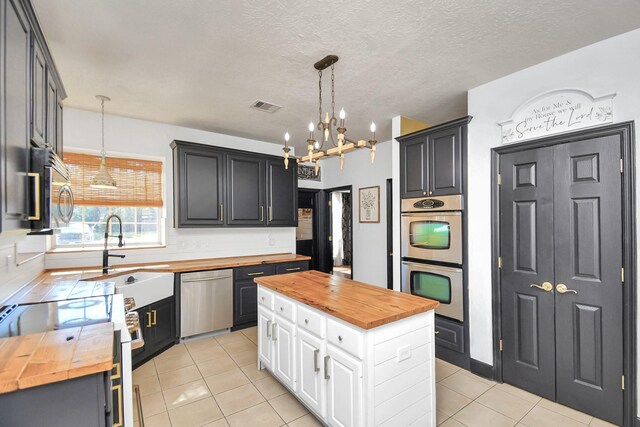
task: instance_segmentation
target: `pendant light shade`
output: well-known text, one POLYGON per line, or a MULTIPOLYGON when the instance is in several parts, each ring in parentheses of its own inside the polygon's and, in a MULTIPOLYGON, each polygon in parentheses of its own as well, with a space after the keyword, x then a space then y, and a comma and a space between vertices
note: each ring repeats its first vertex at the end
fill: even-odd
POLYGON ((115 181, 109 173, 106 164, 106 155, 104 141, 104 105, 105 101, 110 101, 110 98, 102 95, 95 96, 101 101, 102 129, 102 139, 101 162, 100 168, 94 177, 91 182, 90 187, 100 189, 116 189, 117 185, 115 181))

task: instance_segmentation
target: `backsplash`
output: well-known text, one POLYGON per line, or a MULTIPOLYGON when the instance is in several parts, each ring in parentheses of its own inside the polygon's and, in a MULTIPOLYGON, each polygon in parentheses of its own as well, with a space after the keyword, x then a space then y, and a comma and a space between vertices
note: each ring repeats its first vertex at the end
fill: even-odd
MULTIPOLYGON (((127 255, 125 259, 114 259, 110 261, 112 265, 177 260, 181 260, 282 253, 295 253, 295 233, 292 228, 239 228, 217 229, 178 229, 168 228, 166 247, 151 249, 129 249, 121 250, 114 248, 111 253, 127 255)), ((91 251, 89 252, 52 253, 46 255, 46 269, 94 266, 100 265, 102 261, 102 251, 91 251)))

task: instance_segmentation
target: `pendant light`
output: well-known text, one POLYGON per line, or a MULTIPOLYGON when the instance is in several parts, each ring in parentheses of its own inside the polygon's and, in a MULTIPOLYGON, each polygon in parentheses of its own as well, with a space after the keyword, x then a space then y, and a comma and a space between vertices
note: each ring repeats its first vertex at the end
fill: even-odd
POLYGON ((90 187, 100 189, 116 189, 117 187, 116 182, 109 173, 106 166, 106 156, 104 138, 104 103, 110 101, 109 97, 102 95, 98 95, 95 97, 101 101, 102 131, 102 139, 101 162, 100 167, 97 173, 91 181, 90 187))

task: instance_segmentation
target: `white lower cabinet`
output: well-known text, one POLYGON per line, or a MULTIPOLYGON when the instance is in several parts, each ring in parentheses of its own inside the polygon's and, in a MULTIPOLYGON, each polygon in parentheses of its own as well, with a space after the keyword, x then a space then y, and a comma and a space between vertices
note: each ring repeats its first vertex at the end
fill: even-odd
POLYGON ((361 425, 361 414, 363 389, 362 380, 362 362, 355 358, 328 344, 325 359, 325 372, 324 376, 327 380, 327 410, 326 419, 329 425, 336 426, 353 427, 361 425))
POLYGON ((364 330, 323 312, 289 298, 259 285, 259 293, 265 298, 259 299, 258 320, 258 350, 260 366, 265 367, 326 425, 341 427, 400 427, 404 426, 435 427, 435 377, 434 318, 433 311, 419 314, 372 329, 364 330))
POLYGON ((273 372, 278 379, 292 391, 296 391, 295 376, 295 327, 291 322, 276 314, 274 319, 275 323, 274 333, 274 348, 275 352, 273 360, 274 364, 273 372))
POLYGON ((263 367, 272 369, 273 365, 273 346, 272 342, 273 326, 272 328, 274 315, 272 311, 262 306, 258 306, 258 348, 259 360, 263 367))
POLYGON ((325 351, 325 344, 321 339, 299 328, 297 342, 297 363, 298 397, 302 400, 314 411, 324 417, 326 415, 325 402, 325 386, 323 363, 325 351))

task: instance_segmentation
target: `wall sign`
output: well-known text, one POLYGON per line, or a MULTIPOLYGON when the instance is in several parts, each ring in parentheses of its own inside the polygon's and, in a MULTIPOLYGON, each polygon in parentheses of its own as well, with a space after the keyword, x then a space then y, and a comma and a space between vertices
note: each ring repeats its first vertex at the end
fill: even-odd
POLYGON ((321 181, 321 166, 316 177, 315 170, 315 166, 301 165, 297 165, 298 179, 302 180, 321 181))
POLYGON ((574 130, 613 122, 613 98, 615 93, 596 98, 592 97, 589 93, 575 89, 561 89, 539 95, 523 103, 514 113, 510 119, 499 123, 502 129, 502 144, 508 144, 574 130))

